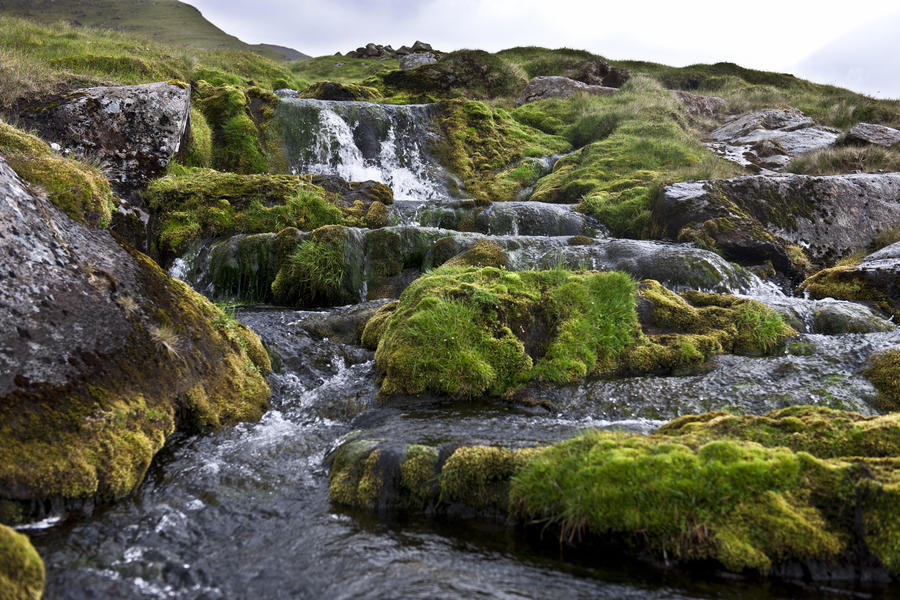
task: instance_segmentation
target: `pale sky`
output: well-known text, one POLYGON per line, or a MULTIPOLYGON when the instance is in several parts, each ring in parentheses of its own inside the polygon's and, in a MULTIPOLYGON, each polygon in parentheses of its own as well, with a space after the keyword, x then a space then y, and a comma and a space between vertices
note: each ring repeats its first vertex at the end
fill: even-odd
POLYGON ((399 47, 419 39, 445 51, 471 47, 493 51, 520 45, 582 48, 613 59, 639 59, 679 66, 695 63, 729 61, 751 68, 792 73, 824 83, 832 83, 882 97, 900 98, 900 6, 896 0, 808 1, 774 0, 687 0, 649 1, 621 0, 614 2, 567 0, 336 0, 314 2, 302 0, 187 0, 219 27, 249 43, 273 43, 288 46, 314 56, 345 52, 371 42, 399 47))

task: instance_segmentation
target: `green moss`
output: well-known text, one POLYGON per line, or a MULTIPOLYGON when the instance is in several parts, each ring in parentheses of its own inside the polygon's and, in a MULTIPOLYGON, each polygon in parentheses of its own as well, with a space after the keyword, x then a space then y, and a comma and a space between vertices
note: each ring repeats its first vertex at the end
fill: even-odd
POLYGON ((377 463, 378 452, 376 448, 377 442, 365 440, 355 440, 343 444, 339 449, 333 460, 329 480, 329 494, 332 500, 347 505, 373 507, 372 499, 377 500, 377 491, 381 486, 374 480, 374 474, 372 470, 377 463))
POLYGON ((362 346, 370 350, 376 350, 388 318, 392 315, 399 305, 399 301, 394 301, 386 304, 379 308, 371 318, 366 323, 361 339, 362 346))
POLYGON ((895 349, 877 353, 870 357, 863 373, 872 381, 878 391, 877 407, 884 411, 900 411, 900 350, 895 349))
POLYGON ((407 448, 404 461, 400 466, 400 482, 405 492, 409 494, 414 500, 421 504, 426 502, 432 497, 437 477, 436 471, 438 464, 438 450, 432 446, 411 445, 407 448))
POLYGON ((381 97, 380 91, 374 88, 351 83, 343 83, 328 81, 322 81, 313 84, 300 92, 299 98, 307 98, 327 100, 348 101, 371 101, 381 97))
POLYGON ((190 111, 190 128, 185 149, 180 157, 182 163, 188 167, 197 167, 208 168, 212 166, 212 132, 203 114, 197 107, 192 105, 190 111))
MULTIPOLYGON (((383 72, 397 69, 400 61, 393 59, 366 59, 332 56, 323 56, 290 63, 290 68, 295 76, 310 82, 326 81, 344 83, 359 83, 383 72)), ((296 89, 303 89, 303 87, 297 87, 296 89)))
POLYGON ((166 259, 182 254, 193 244, 205 238, 243 233, 277 232, 287 226, 310 231, 325 224, 340 223, 344 220, 340 210, 334 204, 337 197, 295 175, 242 175, 203 169, 189 169, 179 168, 170 175, 152 182, 147 191, 148 204, 158 217, 154 233, 159 254, 166 259))
POLYGON ((348 229, 338 226, 325 226, 316 230, 286 258, 271 286, 275 302, 280 304, 313 307, 346 304, 358 301, 362 274, 356 271, 361 267, 360 243, 348 229))
POLYGON ((112 211, 115 207, 114 198, 108 182, 99 170, 74 160, 54 155, 46 144, 39 139, 14 128, 0 120, 0 151, 17 174, 30 184, 45 192, 51 201, 73 219, 97 227, 105 228, 110 224, 112 211))
POLYGON ((442 142, 436 149, 437 156, 442 162, 461 178, 465 185, 467 194, 483 203, 494 201, 514 200, 518 191, 530 184, 530 178, 516 174, 520 167, 514 163, 525 157, 535 157, 566 152, 570 147, 564 139, 546 134, 514 120, 509 112, 480 103, 457 100, 442 104, 438 122, 443 134, 442 142))
POLYGON ((852 264, 833 267, 819 271, 801 283, 798 290, 809 294, 810 297, 818 299, 831 298, 865 303, 874 307, 886 314, 900 318, 900 311, 886 290, 876 283, 879 277, 877 273, 873 279, 869 279, 864 271, 856 270, 852 264))
POLYGON ((42 595, 45 579, 44 563, 29 541, 28 537, 0 524, 0 596, 5 600, 39 600, 42 595))
POLYGON ((140 483, 153 457, 178 424, 180 430, 191 431, 259 418, 267 407, 269 389, 261 374, 271 368, 255 334, 241 326, 225 326, 221 311, 182 282, 170 278, 148 257, 129 249, 138 265, 128 299, 117 302, 123 317, 133 323, 130 337, 115 352, 91 359, 95 367, 74 385, 40 388, 6 397, 0 405, 0 487, 16 502, 58 498, 96 498, 102 501, 123 497, 140 483))
POLYGON ((385 204, 377 200, 370 204, 364 218, 365 225, 370 229, 376 229, 384 227, 388 225, 388 220, 389 210, 385 204))
POLYGON ((473 247, 445 262, 444 265, 450 267, 483 267, 508 268, 509 259, 505 251, 496 243, 485 240, 479 240, 473 247))
POLYGON ((515 450, 486 446, 460 447, 446 460, 440 475, 440 501, 449 503, 456 502, 479 509, 490 508, 496 509, 504 513, 508 512, 509 488, 510 478, 525 464, 535 451, 531 449, 515 450))
POLYGON ((415 281, 402 295, 398 306, 383 326, 376 354, 377 367, 384 374, 381 390, 383 394, 434 392, 455 396, 472 397, 486 394, 505 395, 530 380, 569 381, 609 367, 632 339, 636 324, 632 281, 620 273, 572 273, 557 271, 511 273, 494 268, 468 268, 444 267, 415 281), (434 351, 422 354, 414 348, 430 347, 434 351))

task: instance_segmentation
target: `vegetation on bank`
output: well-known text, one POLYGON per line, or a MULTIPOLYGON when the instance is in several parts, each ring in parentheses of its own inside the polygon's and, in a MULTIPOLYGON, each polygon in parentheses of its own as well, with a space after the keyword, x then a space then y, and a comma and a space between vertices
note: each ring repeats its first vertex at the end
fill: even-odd
POLYGON ((731 296, 693 292, 677 295, 651 280, 637 286, 623 273, 551 271, 510 272, 494 267, 444 266, 419 278, 403 292, 397 305, 381 308, 367 326, 362 338, 369 347, 376 347, 376 364, 381 375, 381 393, 385 395, 429 393, 468 398, 485 395, 508 396, 526 384, 543 382, 570 383, 590 375, 668 373, 694 369, 710 357, 723 352, 763 354, 777 350, 793 332, 774 311, 754 301, 731 296), (424 346, 434 350, 424 354, 415 350, 424 346))
POLYGON ((110 223, 112 214, 116 207, 115 200, 107 180, 96 167, 54 153, 47 144, 35 136, 25 133, 0 120, 0 153, 18 175, 32 186, 45 193, 54 204, 74 220, 96 227, 106 228, 110 223))
POLYGON ((781 564, 807 561, 830 564, 877 565, 893 575, 900 573, 900 528, 894 506, 900 496, 895 463, 900 453, 900 423, 895 415, 872 417, 817 407, 797 406, 758 416, 738 416, 722 413, 684 416, 647 435, 594 431, 552 446, 514 450, 482 446, 451 448, 417 445, 398 447, 358 438, 337 450, 331 469, 331 496, 334 501, 366 508, 432 510, 463 504, 483 517, 511 518, 520 523, 549 527, 572 544, 599 539, 606 544, 675 560, 713 560, 732 571, 768 572, 781 564))

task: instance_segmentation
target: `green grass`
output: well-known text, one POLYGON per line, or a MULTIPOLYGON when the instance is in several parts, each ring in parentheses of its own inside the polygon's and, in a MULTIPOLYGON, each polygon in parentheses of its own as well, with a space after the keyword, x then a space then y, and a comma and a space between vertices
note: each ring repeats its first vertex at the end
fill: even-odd
POLYGON ((185 3, 174 0, 155 0, 151 2, 138 0, 93 0, 86 2, 75 0, 7 0, 0 7, 0 15, 25 18, 45 24, 74 21, 85 27, 120 31, 136 38, 145 38, 161 44, 211 50, 225 49, 254 52, 273 60, 283 60, 284 53, 263 45, 250 45, 223 31, 205 19, 197 9, 185 3))
POLYGON ((880 171, 893 172, 900 171, 900 150, 885 148, 873 145, 866 146, 845 146, 823 150, 816 152, 795 157, 784 169, 788 172, 809 175, 833 175, 857 172, 871 173, 880 171))
POLYGON ((294 76, 309 83, 328 81, 349 84, 358 84, 380 73, 397 69, 400 61, 393 59, 368 58, 364 59, 339 56, 323 56, 312 58, 308 60, 292 62, 289 68, 294 76))
POLYGON ((29 20, 0 16, 0 112, 8 112, 18 104, 41 101, 56 92, 92 85, 132 84, 170 80, 190 81, 217 71, 245 85, 249 81, 268 89, 300 86, 293 74, 284 66, 252 52, 236 50, 203 50, 182 45, 168 46, 123 33, 71 26, 61 23, 42 25, 29 20))
POLYGON ((271 285, 274 301, 280 305, 311 307, 346 304, 359 299, 354 297, 356 290, 346 290, 348 275, 346 267, 347 233, 345 229, 340 227, 323 227, 313 232, 310 237, 299 244, 283 263, 271 285))

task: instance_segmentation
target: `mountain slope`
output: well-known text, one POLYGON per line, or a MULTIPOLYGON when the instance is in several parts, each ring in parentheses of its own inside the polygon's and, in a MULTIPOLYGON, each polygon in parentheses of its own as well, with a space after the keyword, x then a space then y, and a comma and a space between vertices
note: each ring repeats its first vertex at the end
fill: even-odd
POLYGON ((250 45, 223 31, 204 18, 200 11, 191 5, 175 0, 0 0, 0 15, 18 16, 43 23, 64 21, 83 26, 111 29, 140 35, 161 43, 207 49, 226 49, 249 50, 275 60, 290 60, 309 57, 292 49, 266 44, 250 45))

